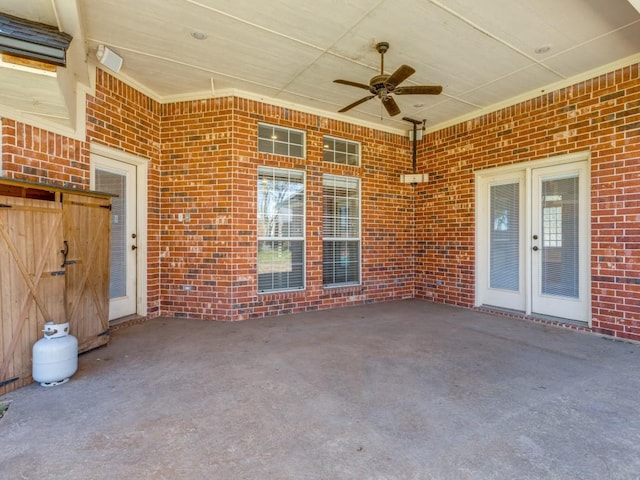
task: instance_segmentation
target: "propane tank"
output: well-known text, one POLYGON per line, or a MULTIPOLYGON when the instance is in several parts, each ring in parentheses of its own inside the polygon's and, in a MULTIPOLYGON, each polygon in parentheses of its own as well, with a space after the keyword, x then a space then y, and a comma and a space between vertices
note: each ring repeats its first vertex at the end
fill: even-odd
POLYGON ((48 321, 44 326, 44 337, 36 342, 33 347, 33 367, 32 376, 35 381, 46 387, 59 385, 67 382, 72 375, 77 371, 78 361, 78 343, 76 338, 69 334, 69 323, 57 324, 48 321))

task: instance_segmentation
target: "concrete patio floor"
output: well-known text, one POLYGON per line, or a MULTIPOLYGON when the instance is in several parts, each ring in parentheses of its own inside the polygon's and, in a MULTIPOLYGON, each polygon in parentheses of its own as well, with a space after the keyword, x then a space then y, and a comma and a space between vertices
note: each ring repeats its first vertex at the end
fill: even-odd
POLYGON ((78 373, 66 384, 48 389, 34 384, 0 398, 11 405, 0 423, 0 479, 372 479, 556 479, 640 479, 640 346, 546 325, 414 300, 410 300, 233 323, 178 319, 157 319, 115 331, 108 346, 80 356, 78 373))

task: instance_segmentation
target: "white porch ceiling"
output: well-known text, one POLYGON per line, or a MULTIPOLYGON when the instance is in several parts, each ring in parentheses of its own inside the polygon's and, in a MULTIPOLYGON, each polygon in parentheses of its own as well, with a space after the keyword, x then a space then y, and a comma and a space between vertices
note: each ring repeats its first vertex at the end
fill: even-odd
MULTIPOLYGON (((125 59, 120 76, 161 102, 234 93, 307 110, 323 112, 332 117, 360 123, 373 124, 388 130, 407 130, 410 125, 401 118, 427 119, 427 128, 444 125, 505 104, 530 93, 584 77, 606 66, 640 61, 640 13, 626 0, 272 0, 268 2, 251 0, 80 0, 76 1, 89 59, 94 59, 98 44, 105 44, 125 59), (402 64, 409 64, 417 70, 403 85, 440 84, 445 88, 440 96, 411 95, 395 97, 403 113, 389 118, 377 97, 342 115, 337 110, 368 94, 365 90, 333 83, 338 77, 366 84, 379 70, 379 56, 373 46, 382 40, 391 43, 385 59, 385 70, 390 73, 402 64), (208 35, 204 40, 195 40, 191 35, 194 30, 208 35), (546 53, 535 53, 543 45, 551 47, 546 53)), ((0 11, 25 18, 55 24, 60 3, 74 0, 0 0, 0 11)), ((32 96, 41 93, 41 86, 30 86, 21 78, 8 85, 9 76, 0 80, 11 87, 11 107, 23 99, 18 109, 48 115, 60 100, 45 102, 32 96)))

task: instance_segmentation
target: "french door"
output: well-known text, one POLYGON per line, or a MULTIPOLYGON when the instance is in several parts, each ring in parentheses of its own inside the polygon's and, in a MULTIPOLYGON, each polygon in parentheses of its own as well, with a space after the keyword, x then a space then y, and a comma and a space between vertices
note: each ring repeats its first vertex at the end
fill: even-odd
POLYGON ((110 269, 110 287, 109 320, 113 320, 137 313, 137 217, 136 166, 103 157, 93 156, 92 161, 92 183, 95 190, 115 195, 112 201, 111 220, 110 269))
POLYGON ((476 303, 519 311, 529 314, 537 314, 584 322, 590 321, 589 188, 588 161, 575 161, 563 163, 559 160, 532 163, 518 169, 478 174, 477 250, 478 254, 477 297, 476 303))

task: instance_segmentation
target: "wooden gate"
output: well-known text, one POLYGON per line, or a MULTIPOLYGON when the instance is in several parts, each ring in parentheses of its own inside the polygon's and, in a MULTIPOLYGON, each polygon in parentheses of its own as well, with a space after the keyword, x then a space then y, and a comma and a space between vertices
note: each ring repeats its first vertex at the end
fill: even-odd
POLYGON ((60 300, 64 295, 65 279, 61 253, 62 243, 62 211, 60 202, 22 198, 2 197, 0 201, 0 317, 2 321, 0 331, 0 386, 0 395, 8 385, 12 389, 31 382, 31 352, 33 344, 41 337, 45 322, 65 323, 64 305, 60 300))
POLYGON ((108 343, 110 207, 111 197, 87 192, 77 192, 46 185, 35 185, 2 179, 0 183, 0 395, 32 381, 32 346, 41 337, 45 322, 64 323, 69 321, 71 334, 78 338, 79 353, 108 343))
POLYGON ((63 200, 64 235, 69 248, 67 257, 65 301, 67 317, 71 325, 71 334, 78 338, 80 353, 108 343, 109 275, 110 221, 109 199, 64 193, 63 200))

